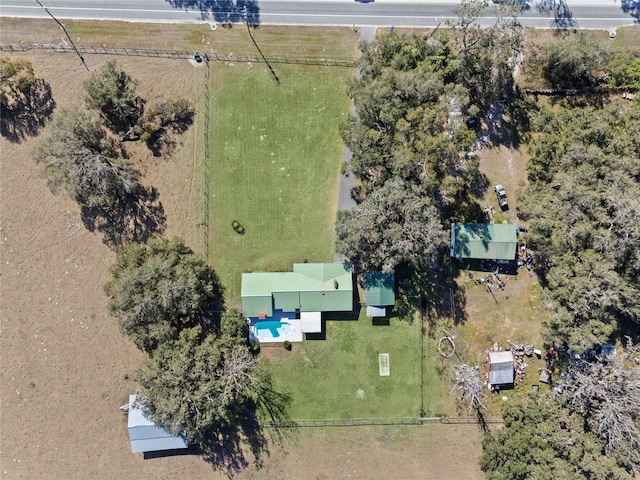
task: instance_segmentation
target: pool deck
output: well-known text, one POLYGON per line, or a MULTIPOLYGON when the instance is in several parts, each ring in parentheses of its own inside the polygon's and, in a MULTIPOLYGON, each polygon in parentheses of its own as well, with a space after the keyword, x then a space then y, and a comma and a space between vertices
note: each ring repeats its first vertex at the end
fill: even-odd
POLYGON ((260 344, 275 343, 281 343, 285 341, 294 342, 303 342, 303 335, 301 329, 301 320, 299 319, 282 317, 277 319, 269 318, 264 321, 282 321, 290 324, 291 328, 288 334, 286 335, 275 338, 271 336, 261 338, 261 337, 255 333, 260 331, 255 328, 255 324, 260 322, 261 320, 256 321, 252 318, 250 329, 252 338, 255 338, 260 344))

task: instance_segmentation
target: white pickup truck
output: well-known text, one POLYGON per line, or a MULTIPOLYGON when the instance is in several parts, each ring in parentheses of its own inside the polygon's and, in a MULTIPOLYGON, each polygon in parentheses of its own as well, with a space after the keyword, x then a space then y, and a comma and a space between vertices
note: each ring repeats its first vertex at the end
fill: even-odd
POLYGON ((508 208, 508 201, 506 193, 506 191, 503 185, 499 184, 494 187, 494 190, 496 194, 498 202, 501 208, 504 210, 508 208))

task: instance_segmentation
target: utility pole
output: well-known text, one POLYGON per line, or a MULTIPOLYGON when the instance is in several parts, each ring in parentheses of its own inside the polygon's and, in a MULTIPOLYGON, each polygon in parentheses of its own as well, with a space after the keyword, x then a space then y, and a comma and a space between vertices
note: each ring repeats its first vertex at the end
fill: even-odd
POLYGON ((251 39, 261 56, 265 63, 268 67, 274 79, 279 86, 280 82, 279 79, 258 45, 253 36, 248 22, 248 11, 246 5, 243 8, 243 16, 247 27, 248 33, 251 39))
POLYGON ((84 58, 80 54, 71 38, 63 24, 57 20, 53 14, 38 0, 35 0, 48 14, 62 29, 66 35, 79 58, 80 58, 81 62, 88 72, 89 69, 85 62, 84 58))

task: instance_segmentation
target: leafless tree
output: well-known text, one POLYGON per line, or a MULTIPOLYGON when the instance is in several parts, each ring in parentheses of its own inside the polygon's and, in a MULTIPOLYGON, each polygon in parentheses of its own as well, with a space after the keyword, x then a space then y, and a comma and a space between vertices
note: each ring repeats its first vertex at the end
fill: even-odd
POLYGON ((474 367, 464 364, 456 365, 456 383, 451 391, 460 406, 466 406, 469 412, 475 411, 480 416, 486 408, 485 394, 482 383, 480 379, 478 367, 474 367))
POLYGON ((596 361, 573 368, 571 372, 570 390, 571 396, 570 403, 573 409, 584 416, 590 429, 605 441, 607 453, 616 453, 625 458, 633 465, 636 472, 640 471, 640 344, 634 344, 629 338, 625 350, 613 356, 601 357, 596 361))
POLYGON ((234 396, 248 390, 255 391, 258 381, 255 374, 255 369, 256 363, 255 359, 244 345, 237 345, 225 352, 223 365, 219 373, 219 380, 221 384, 220 394, 223 399, 230 395, 234 396))

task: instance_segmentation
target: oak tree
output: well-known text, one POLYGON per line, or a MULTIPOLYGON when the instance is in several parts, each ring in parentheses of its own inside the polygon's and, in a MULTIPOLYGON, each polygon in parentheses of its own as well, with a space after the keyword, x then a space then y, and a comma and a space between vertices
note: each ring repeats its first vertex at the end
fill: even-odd
POLYGON ((85 100, 87 106, 100 112, 115 132, 124 133, 134 126, 143 113, 144 100, 136 94, 137 81, 132 78, 128 73, 118 67, 116 61, 109 61, 103 68, 95 72, 84 82, 85 100))
POLYGON ((336 228, 336 249, 344 253, 360 270, 373 270, 392 271, 400 265, 427 269, 431 268, 445 243, 446 238, 441 226, 438 210, 433 205, 431 199, 420 187, 397 178, 388 181, 380 188, 374 191, 361 203, 352 210, 339 212, 336 228))
POLYGON ((140 192, 139 174, 107 137, 102 121, 90 112, 74 107, 60 111, 54 118, 50 134, 34 152, 35 161, 43 165, 50 189, 55 193, 66 192, 83 207, 109 209, 140 192))
POLYGON ((255 422, 260 411, 264 410, 268 418, 283 420, 290 397, 274 391, 269 374, 257 366, 256 359, 249 353, 246 336, 233 344, 221 343, 215 333, 205 335, 199 326, 183 330, 176 339, 170 340, 159 345, 142 369, 137 372, 136 378, 142 387, 140 402, 146 412, 156 423, 161 424, 174 434, 184 432, 189 442, 207 449, 228 441, 247 422, 255 422))
POLYGON ((217 316, 223 307, 223 289, 215 272, 199 255, 195 253, 179 239, 170 240, 151 238, 145 244, 135 243, 121 246, 118 250, 116 262, 112 270, 113 278, 106 286, 106 291, 110 299, 109 310, 119 321, 122 329, 140 349, 150 353, 163 343, 177 338, 181 330, 199 325, 205 332, 212 331, 217 323, 217 316))

